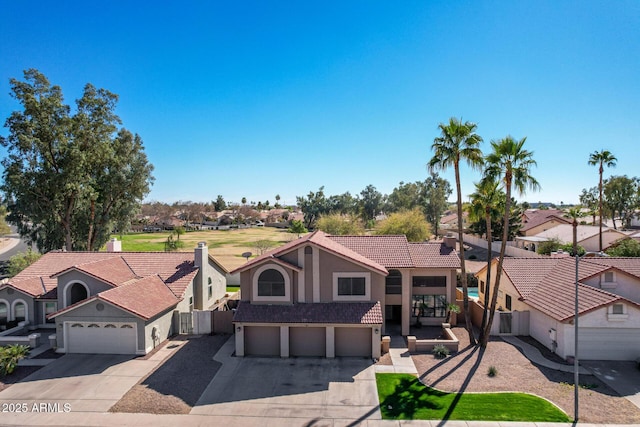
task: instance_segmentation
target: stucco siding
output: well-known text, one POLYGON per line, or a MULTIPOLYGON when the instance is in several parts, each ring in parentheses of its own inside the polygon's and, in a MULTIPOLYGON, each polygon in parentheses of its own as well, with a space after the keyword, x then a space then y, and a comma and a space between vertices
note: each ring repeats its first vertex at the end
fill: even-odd
POLYGON ((82 283, 88 287, 89 291, 88 297, 113 288, 113 286, 80 272, 75 270, 72 270, 59 276, 57 280, 58 294, 58 308, 61 309, 71 304, 69 299, 70 285, 77 282, 82 283))
POLYGON ((35 303, 32 297, 27 294, 12 288, 5 288, 0 291, 0 301, 7 303, 8 307, 8 321, 15 319, 15 314, 14 310, 16 302, 20 301, 24 302, 27 310, 26 318, 31 325, 40 323, 38 320, 35 308, 35 303))
POLYGON ((561 331, 559 329, 563 329, 563 325, 558 323, 556 320, 536 310, 532 309, 530 311, 530 327, 529 332, 531 336, 546 347, 553 351, 554 349, 554 345, 550 336, 550 331, 552 328, 556 330, 556 342, 562 344, 561 337, 561 331))
POLYGON ((582 282, 596 288, 601 288, 609 292, 616 294, 633 301, 640 303, 640 279, 634 277, 620 271, 616 270, 614 272, 614 282, 612 283, 605 282, 604 275, 598 275, 582 282))
POLYGON ((172 320, 173 322, 173 310, 169 310, 169 311, 147 321, 144 330, 144 345, 145 353, 147 353, 168 338, 174 334, 172 320), (152 336, 152 331, 155 326, 157 329, 155 341, 152 336))
POLYGON ((207 257, 207 263, 205 263, 205 268, 198 272, 197 277, 193 279, 196 284, 201 280, 202 286, 201 296, 202 300, 201 309, 206 309, 215 304, 215 301, 223 297, 226 293, 226 275, 207 257), (209 286, 211 286, 212 292, 209 298, 209 286), (211 279, 211 285, 209 285, 209 279, 211 279))

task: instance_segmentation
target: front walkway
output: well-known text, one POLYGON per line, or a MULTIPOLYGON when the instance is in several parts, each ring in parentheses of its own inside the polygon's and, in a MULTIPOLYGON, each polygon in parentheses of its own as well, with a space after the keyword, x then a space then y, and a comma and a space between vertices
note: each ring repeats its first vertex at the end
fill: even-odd
MULTIPOLYGON (((502 335, 501 337, 504 341, 521 349, 526 358, 537 365, 564 372, 570 373, 574 373, 574 366, 561 364, 550 360, 544 357, 538 349, 514 336, 502 335)), ((579 367, 579 375, 593 375, 589 370, 583 367, 579 367)))
POLYGON ((375 373, 404 373, 417 375, 417 370, 410 353, 409 353, 405 339, 399 335, 392 335, 389 352, 392 361, 392 365, 375 365, 375 373))

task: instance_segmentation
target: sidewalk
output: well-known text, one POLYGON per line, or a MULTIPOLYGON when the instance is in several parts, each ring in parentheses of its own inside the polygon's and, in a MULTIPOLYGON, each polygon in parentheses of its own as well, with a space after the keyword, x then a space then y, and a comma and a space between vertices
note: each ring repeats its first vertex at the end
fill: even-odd
POLYGON ((405 341, 403 337, 398 335, 392 335, 389 352, 392 361, 392 365, 375 365, 375 373, 397 373, 418 374, 417 370, 409 352, 405 341))
MULTIPOLYGON (((506 342, 520 348, 523 352, 526 358, 537 365, 560 371, 570 373, 574 372, 574 365, 566 365, 554 362, 544 357, 537 348, 521 340, 514 336, 507 336, 505 335, 500 337, 506 342)), ((593 375, 591 371, 583 367, 579 367, 579 375, 593 375)))

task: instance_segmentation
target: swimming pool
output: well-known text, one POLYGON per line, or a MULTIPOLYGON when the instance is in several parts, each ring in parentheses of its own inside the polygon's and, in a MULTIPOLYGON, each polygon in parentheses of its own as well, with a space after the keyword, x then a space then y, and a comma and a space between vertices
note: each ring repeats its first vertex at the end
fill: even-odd
MULTIPOLYGON (((478 298, 478 287, 469 287, 467 288, 469 297, 476 298, 478 298)), ((462 288, 458 288, 459 291, 462 292, 462 288)))

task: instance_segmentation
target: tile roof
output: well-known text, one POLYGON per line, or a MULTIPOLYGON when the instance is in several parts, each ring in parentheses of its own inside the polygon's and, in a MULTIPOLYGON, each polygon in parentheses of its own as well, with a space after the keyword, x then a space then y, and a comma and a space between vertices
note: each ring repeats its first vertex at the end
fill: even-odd
POLYGON ((158 275, 177 297, 182 297, 187 287, 192 281, 198 270, 194 265, 194 257, 193 252, 65 252, 52 251, 46 254, 10 280, 8 284, 24 291, 36 297, 44 296, 51 297, 57 286, 57 275, 72 268, 77 269, 100 279, 115 286, 124 284, 131 280, 152 275, 158 275), (38 293, 29 293, 39 290, 33 285, 37 283, 36 278, 41 282, 43 289, 38 293))
MULTIPOLYGON (((557 238, 561 243, 569 243, 573 241, 573 226, 570 224, 560 224, 539 233, 536 236, 549 239, 557 238)), ((578 225, 577 230, 577 241, 580 242, 599 234, 599 226, 582 225, 578 225)), ((616 233, 620 234, 620 237, 627 237, 622 233, 613 229, 604 228, 602 233, 616 233)))
POLYGON ((564 218, 564 212, 560 210, 547 209, 549 210, 545 210, 527 211, 523 216, 525 217, 520 231, 526 231, 532 228, 536 227, 549 221, 554 220, 569 224, 571 223, 570 219, 564 218))
POLYGON ((457 251, 441 243, 409 243, 409 249, 414 266, 418 268, 460 268, 460 258, 457 251))
MULTIPOLYGON (((503 272, 507 275, 525 303, 559 321, 567 321, 574 317, 575 304, 575 258, 504 258, 503 272)), ((580 281, 601 273, 612 267, 618 268, 622 267, 640 274, 640 258, 633 259, 599 258, 583 258, 580 262, 578 279, 580 281)), ((585 284, 579 283, 579 312, 584 313, 618 301, 623 301, 637 305, 637 303, 600 289, 585 284)))
POLYGON ((382 310, 379 302, 339 302, 317 303, 298 303, 291 305, 259 304, 252 304, 246 301, 241 301, 233 318, 233 322, 246 323, 270 323, 274 324, 291 323, 347 324, 365 324, 374 325, 383 323, 382 310))
POLYGON ((292 241, 282 246, 257 257, 229 273, 234 274, 240 272, 274 258, 287 253, 300 246, 309 243, 349 259, 385 275, 389 273, 384 266, 340 244, 331 239, 333 236, 329 236, 323 232, 318 230, 292 241))
POLYGON ((25 278, 18 281, 12 281, 2 285, 0 288, 11 287, 19 290, 29 295, 34 297, 39 296, 46 292, 43 281, 40 277, 33 277, 29 278, 25 278))
POLYGON ((362 255, 388 268, 409 268, 414 266, 414 264, 406 237, 403 235, 382 235, 378 236, 328 236, 329 239, 362 255))

